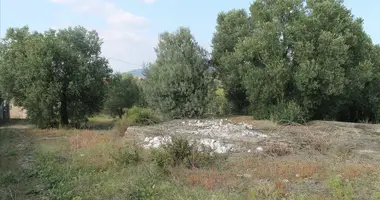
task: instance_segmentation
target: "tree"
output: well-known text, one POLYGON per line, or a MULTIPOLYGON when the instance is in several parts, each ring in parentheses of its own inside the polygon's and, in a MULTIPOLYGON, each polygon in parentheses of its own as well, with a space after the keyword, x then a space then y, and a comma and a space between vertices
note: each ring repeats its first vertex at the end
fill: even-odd
POLYGON ((138 102, 139 98, 139 89, 136 82, 137 80, 130 74, 120 74, 118 73, 113 75, 108 83, 108 88, 107 97, 104 105, 104 109, 113 116, 117 116, 121 119, 124 113, 124 108, 130 108, 138 102))
POLYGON ((150 106, 158 109, 174 118, 195 117, 202 117, 206 112, 206 108, 210 101, 210 97, 215 90, 214 83, 207 57, 207 52, 197 44, 189 29, 180 27, 176 32, 172 33, 166 32, 160 35, 160 39, 156 50, 157 58, 155 62, 150 65, 146 72, 146 77, 143 88, 146 100, 150 106))
POLYGON ((371 56, 374 49, 372 42, 362 29, 362 19, 355 19, 349 11, 340 0, 286 0, 282 1, 262 0, 257 0, 250 6, 252 24, 255 28, 250 35, 240 39, 235 47, 234 51, 229 59, 231 62, 230 66, 236 66, 240 75, 250 103, 250 108, 254 116, 258 118, 284 118, 288 113, 291 121, 302 121, 310 119, 334 119, 348 121, 356 121, 368 118, 372 121, 377 120, 371 106, 379 102, 370 97, 362 98, 369 96, 370 86, 378 76, 374 69, 374 62, 371 56), (370 99, 377 102, 369 103, 370 99))
POLYGON ((2 59, 0 78, 0 84, 11 98, 15 99, 17 104, 23 106, 27 109, 29 118, 41 128, 73 125, 77 127, 84 123, 87 119, 87 117, 99 111, 103 102, 106 87, 103 80, 108 77, 111 72, 106 59, 100 56, 102 43, 98 35, 95 31, 89 31, 82 27, 77 27, 58 30, 49 30, 44 33, 30 32, 27 26, 22 28, 10 28, 5 36, 3 44, 5 48, 1 55, 2 59))
POLYGON ((218 13, 216 31, 212 40, 213 51, 212 52, 212 60, 217 69, 219 76, 223 83, 226 93, 226 95, 233 107, 233 111, 239 113, 244 112, 249 104, 247 97, 246 91, 241 81, 241 77, 237 68, 237 65, 232 61, 231 54, 235 51, 235 47, 238 41, 251 34, 253 29, 251 21, 246 11, 242 9, 238 10, 232 10, 226 13, 224 12, 218 13))

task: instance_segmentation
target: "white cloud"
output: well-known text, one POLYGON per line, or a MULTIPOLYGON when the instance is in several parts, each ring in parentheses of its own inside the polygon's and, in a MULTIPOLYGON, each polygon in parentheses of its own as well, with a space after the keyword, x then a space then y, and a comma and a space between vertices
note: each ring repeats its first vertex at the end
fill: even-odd
MULTIPOLYGON (((113 3, 106 0, 50 0, 52 2, 70 7, 73 11, 86 14, 90 14, 101 17, 106 22, 106 26, 101 28, 96 28, 100 36, 103 38, 104 42, 102 50, 104 56, 108 57, 112 68, 117 71, 128 71, 131 69, 141 67, 129 63, 141 64, 155 59, 155 54, 153 48, 157 44, 157 39, 144 36, 145 33, 148 28, 148 21, 145 17, 136 15, 127 11, 113 3), (128 61, 126 62, 121 62, 120 60, 128 61)), ((85 24, 79 24, 90 29, 94 29, 94 27, 89 27, 85 24)), ((153 3, 155 0, 143 0, 148 3, 153 3)))

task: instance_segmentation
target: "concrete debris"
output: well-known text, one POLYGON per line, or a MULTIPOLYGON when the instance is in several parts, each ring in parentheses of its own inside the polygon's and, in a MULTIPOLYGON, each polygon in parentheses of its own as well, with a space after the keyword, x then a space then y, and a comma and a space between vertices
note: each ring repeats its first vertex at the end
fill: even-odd
MULTIPOLYGON (((171 136, 178 136, 189 139, 189 141, 194 141, 198 144, 211 149, 214 153, 225 153, 235 151, 243 151, 247 152, 248 149, 242 148, 241 144, 246 142, 253 143, 266 139, 268 136, 254 129, 251 125, 243 124, 234 124, 223 119, 219 120, 175 120, 161 124, 143 127, 129 127, 125 135, 136 134, 142 135, 144 140, 142 146, 145 148, 157 148, 166 144, 171 143, 171 136)), ((263 151, 262 147, 259 147, 255 150, 259 152, 263 151)), ((248 151, 252 153, 252 150, 248 151)))

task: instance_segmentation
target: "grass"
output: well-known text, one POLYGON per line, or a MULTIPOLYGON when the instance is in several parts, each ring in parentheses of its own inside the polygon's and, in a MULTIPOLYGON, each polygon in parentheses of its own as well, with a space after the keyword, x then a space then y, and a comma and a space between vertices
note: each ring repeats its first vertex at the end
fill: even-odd
POLYGON ((20 128, 21 121, 0 129, 0 199, 73 199, 77 200, 98 199, 163 199, 167 200, 188 199, 224 199, 228 200, 263 199, 287 199, 291 200, 314 199, 341 200, 366 199, 380 199, 378 189, 380 185, 380 166, 378 162, 346 161, 339 157, 339 151, 331 147, 330 141, 319 136, 295 135, 296 140, 302 142, 300 149, 289 144, 280 146, 269 145, 261 155, 232 154, 211 159, 204 155, 200 155, 184 141, 179 139, 172 146, 152 152, 141 148, 126 138, 115 136, 116 130, 111 128, 114 122, 106 117, 91 118, 90 129, 78 130, 39 130, 32 127, 20 128), (308 157, 297 157, 296 152, 300 150, 318 152, 308 157), (194 159, 192 163, 203 163, 190 167, 186 164, 189 159, 194 159), (108 123, 112 124, 106 129, 101 127, 108 123))

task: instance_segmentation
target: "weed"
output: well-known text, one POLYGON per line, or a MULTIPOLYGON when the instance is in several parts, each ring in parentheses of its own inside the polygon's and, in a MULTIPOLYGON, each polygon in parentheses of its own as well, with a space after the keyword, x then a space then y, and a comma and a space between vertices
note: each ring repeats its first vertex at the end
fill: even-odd
POLYGON ((173 137, 172 142, 166 145, 162 148, 158 150, 154 150, 152 153, 152 158, 153 162, 155 162, 157 166, 164 168, 168 166, 174 166, 184 165, 188 168, 199 168, 211 165, 213 163, 217 160, 217 155, 211 155, 211 153, 206 151, 201 151, 198 146, 194 141, 191 145, 188 140, 183 138, 177 137, 173 137))
POLYGON ((151 183, 146 183, 139 183, 133 186, 131 190, 126 194, 127 199, 140 200, 145 200, 154 199, 155 196, 157 196, 157 192, 155 190, 155 185, 151 183))
POLYGON ((117 165, 122 166, 134 165, 137 164, 142 161, 141 152, 142 150, 138 147, 134 145, 133 147, 121 147, 116 153, 112 154, 111 155, 111 156, 117 165))
POLYGON ((318 133, 312 133, 308 130, 301 134, 299 134, 298 133, 297 138, 299 145, 300 143, 300 148, 301 150, 305 149, 309 149, 314 150, 322 154, 322 155, 326 155, 326 154, 330 148, 330 143, 322 134, 318 133))
POLYGON ((291 154, 292 150, 287 144, 278 143, 276 144, 272 144, 268 147, 265 150, 266 153, 272 156, 285 156, 291 154))
POLYGON ((117 122, 116 125, 118 132, 122 133, 126 133, 125 132, 129 126, 140 126, 156 124, 162 121, 162 118, 154 111, 152 109, 139 107, 134 106, 126 111, 122 119, 117 122))
POLYGON ((164 147, 164 148, 169 154, 170 155, 173 162, 173 166, 177 166, 181 164, 185 161, 185 158, 188 158, 192 154, 194 147, 194 146, 189 144, 188 140, 184 139, 185 138, 173 137, 172 139, 172 143, 169 144, 164 147))
POLYGON ((17 177, 17 176, 14 171, 8 171, 6 172, 2 175, 0 177, 0 185, 9 185, 14 184, 19 182, 18 178, 17 177))
POLYGON ((348 181, 344 181, 340 178, 339 177, 335 177, 331 179, 330 179, 328 183, 329 188, 335 198, 342 200, 353 200, 354 198, 354 193, 353 188, 350 182, 348 181))
POLYGON ((173 163, 172 157, 169 152, 162 148, 158 149, 153 149, 151 152, 152 161, 159 167, 163 169, 165 169, 170 166, 174 164, 173 163))
POLYGON ((266 199, 272 199, 274 200, 281 199, 281 190, 283 186, 281 182, 281 186, 278 182, 274 185, 270 183, 261 183, 254 189, 249 191, 248 196, 249 194, 249 199, 257 200, 266 199))

